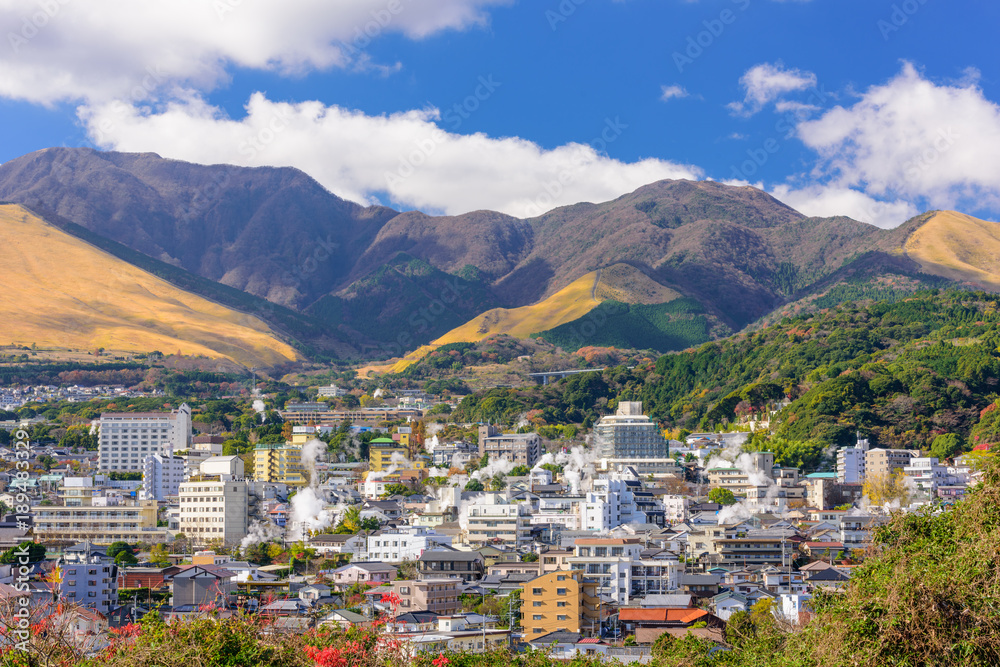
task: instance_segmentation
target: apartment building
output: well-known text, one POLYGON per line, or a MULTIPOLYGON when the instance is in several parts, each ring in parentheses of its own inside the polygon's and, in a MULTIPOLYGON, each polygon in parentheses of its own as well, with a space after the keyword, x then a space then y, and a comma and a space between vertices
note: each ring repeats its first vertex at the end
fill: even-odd
POLYGON ((503 434, 497 427, 490 425, 479 426, 479 456, 488 455, 490 461, 506 459, 516 465, 524 465, 532 468, 541 456, 541 441, 538 435, 534 433, 514 434, 503 434))
POLYGON ((606 415, 593 427, 595 444, 603 457, 609 459, 613 462, 618 459, 667 459, 669 452, 669 445, 658 425, 642 413, 642 403, 624 401, 619 403, 614 415, 606 415))
POLYGON ((58 584, 59 599, 63 602, 80 605, 106 615, 119 606, 118 593, 118 569, 116 565, 97 556, 93 556, 80 563, 66 563, 60 566, 60 580, 58 584))
POLYGON ((873 449, 867 451, 865 462, 865 475, 874 477, 887 478, 895 474, 897 470, 901 470, 910 465, 912 459, 919 456, 921 452, 904 449, 873 449))
MULTIPOLYGON (((137 503, 121 504, 114 502, 110 504, 77 506, 57 505, 35 507, 34 534, 40 541, 57 540, 89 541, 100 544, 109 544, 116 541, 139 542, 151 542, 166 541, 168 537, 167 530, 157 528, 157 501, 145 500, 137 503)), ((95 499, 102 503, 108 499, 95 499)))
POLYGON ((187 449, 192 441, 191 410, 187 404, 183 404, 178 408, 170 412, 130 413, 103 413, 99 420, 99 451, 98 466, 101 471, 124 472, 142 472, 145 459, 152 454, 172 455, 176 451, 187 449))
POLYGON ((480 545, 501 543, 514 548, 518 548, 529 543, 531 539, 531 531, 529 511, 525 505, 506 502, 496 494, 488 494, 485 498, 467 507, 467 542, 472 545, 480 545))
POLYGON ((169 497, 177 497, 181 482, 186 478, 187 463, 182 457, 161 454, 153 454, 146 457, 143 466, 143 498, 164 501, 169 497))
POLYGON ((254 479, 262 482, 295 486, 304 486, 309 483, 308 475, 301 461, 302 447, 289 443, 260 443, 255 446, 254 453, 254 479))
POLYGON ((453 537, 449 535, 442 535, 429 528, 417 526, 404 526, 400 527, 381 529, 368 536, 366 559, 372 561, 381 561, 387 563, 398 563, 404 561, 416 561, 427 551, 443 546, 450 547, 452 543, 453 537))
POLYGON ((382 472, 388 470, 394 465, 398 468, 402 467, 411 468, 410 463, 403 463, 409 460, 409 451, 408 447, 390 438, 375 438, 369 444, 369 470, 373 472, 382 472))
POLYGON ((523 635, 527 641, 557 631, 579 633, 588 636, 600 636, 600 599, 597 593, 598 583, 584 576, 581 570, 565 570, 551 572, 521 584, 521 622, 523 635))
POLYGON ((573 557, 574 553, 573 549, 564 549, 550 548, 541 552, 539 559, 542 574, 558 570, 567 570, 571 569, 568 560, 573 557))
POLYGON ((221 540, 226 544, 238 544, 246 534, 248 526, 249 489, 246 479, 233 479, 230 475, 199 475, 181 484, 179 488, 179 530, 194 543, 202 545, 214 540, 221 540))
POLYGON ((856 446, 840 448, 837 453, 837 477, 839 482, 843 484, 854 484, 863 482, 866 474, 868 447, 868 439, 858 439, 856 446))
POLYGON ((439 577, 416 580, 398 580, 391 582, 392 591, 400 600, 398 613, 422 611, 429 611, 441 615, 449 615, 457 613, 459 607, 458 600, 460 579, 439 577))
POLYGON ((644 547, 639 538, 579 538, 575 540, 574 556, 568 559, 569 566, 575 570, 581 570, 587 578, 596 580, 597 585, 597 595, 603 599, 622 604, 628 603, 632 588, 631 579, 632 563, 639 560, 644 547))

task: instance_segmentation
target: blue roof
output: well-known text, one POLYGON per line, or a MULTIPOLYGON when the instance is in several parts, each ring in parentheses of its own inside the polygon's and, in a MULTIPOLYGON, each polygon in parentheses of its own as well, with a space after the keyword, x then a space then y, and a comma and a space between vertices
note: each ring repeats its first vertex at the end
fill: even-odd
POLYGON ((816 479, 832 479, 837 478, 837 472, 817 472, 806 475, 807 478, 816 479))

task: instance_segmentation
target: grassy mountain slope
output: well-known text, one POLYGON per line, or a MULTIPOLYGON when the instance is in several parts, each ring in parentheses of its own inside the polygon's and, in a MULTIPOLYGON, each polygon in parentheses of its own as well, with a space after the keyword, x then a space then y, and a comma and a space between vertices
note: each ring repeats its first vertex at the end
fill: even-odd
POLYGON ((0 233, 5 251, 5 289, 0 292, 0 312, 6 342, 68 348, 172 352, 229 359, 245 365, 270 366, 296 360, 300 355, 258 319, 188 293, 67 234, 15 204, 0 207, 0 233))
POLYGON ((916 261, 924 272, 961 282, 967 282, 992 290, 1000 289, 1000 225, 953 211, 939 211, 910 233, 903 247, 907 256, 916 261))

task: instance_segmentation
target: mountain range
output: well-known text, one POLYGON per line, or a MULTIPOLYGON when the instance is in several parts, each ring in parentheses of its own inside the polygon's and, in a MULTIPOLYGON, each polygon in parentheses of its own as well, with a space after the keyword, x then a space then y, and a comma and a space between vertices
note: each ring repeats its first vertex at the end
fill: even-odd
MULTIPOLYGON (((260 320, 274 337, 306 357, 383 358, 398 356, 425 346, 496 333, 539 336, 566 347, 607 344, 668 350, 684 348, 798 309, 828 305, 832 299, 908 293, 922 286, 963 284, 1000 290, 1000 237, 994 224, 952 212, 929 212, 888 231, 844 217, 806 217, 756 188, 680 180, 655 182, 611 201, 559 207, 533 219, 519 219, 489 210, 441 217, 345 202, 298 169, 191 164, 148 154, 126 154, 79 148, 51 148, 0 164, 0 200, 21 206, 62 233, 187 292, 260 320)), ((8 322, 11 340, 26 340, 16 317, 8 322)), ((267 365, 290 355, 284 354, 243 360, 267 365)), ((1 219, 0 236, 13 223, 1 219)))

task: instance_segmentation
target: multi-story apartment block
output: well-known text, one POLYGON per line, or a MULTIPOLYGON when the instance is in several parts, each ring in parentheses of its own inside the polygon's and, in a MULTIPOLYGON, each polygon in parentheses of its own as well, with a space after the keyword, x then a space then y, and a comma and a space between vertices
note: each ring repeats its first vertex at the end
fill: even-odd
POLYGON ((715 540, 714 545, 715 552, 720 556, 721 560, 719 564, 723 567, 744 567, 754 565, 773 565, 780 566, 790 564, 796 555, 796 544, 788 541, 781 535, 770 535, 762 534, 754 535, 748 534, 742 537, 729 537, 715 540))
POLYGON ((254 453, 254 479, 261 482, 299 486, 304 486, 309 483, 308 474, 301 461, 302 447, 289 443, 260 443, 255 446, 254 453))
POLYGON ((549 548, 541 553, 539 557, 539 562, 541 565, 541 573, 545 573, 558 570, 566 570, 571 569, 568 560, 573 557, 574 553, 573 549, 565 549, 549 548))
POLYGON ((145 459, 152 454, 172 455, 174 451, 185 450, 191 442, 191 410, 186 403, 171 412, 133 413, 102 413, 99 422, 99 453, 98 466, 101 471, 124 472, 142 472, 145 459))
POLYGON ((600 600, 597 593, 597 582, 584 576, 581 570, 564 570, 547 573, 521 584, 521 623, 524 637, 528 640, 557 631, 583 634, 589 636, 600 636, 600 600))
POLYGON ((145 459, 143 466, 143 498, 164 501, 169 497, 176 497, 181 483, 186 476, 186 461, 181 457, 159 454, 152 454, 145 459))
POLYGON ((369 444, 369 470, 373 472, 382 472, 388 470, 394 465, 398 468, 410 468, 408 447, 390 438, 375 438, 369 444))
POLYGON ((60 576, 58 587, 60 600, 66 603, 75 604, 92 609, 104 615, 108 615, 112 609, 119 607, 118 592, 118 568, 114 564, 95 556, 82 563, 66 563, 60 566, 60 576))
POLYGON ((226 475, 199 475, 181 484, 179 490, 180 512, 179 530, 195 544, 205 544, 217 538, 227 544, 238 544, 246 534, 248 525, 249 488, 246 480, 233 479, 226 475))
POLYGON ((626 401, 618 404, 615 414, 604 416, 594 427, 595 444, 602 456, 613 462, 618 459, 666 459, 669 453, 669 445, 658 425, 642 413, 642 402, 630 402, 626 401))
POLYGON ((432 454, 434 466, 448 468, 452 467, 463 468, 478 454, 479 450, 477 445, 473 443, 460 441, 436 445, 433 449, 432 454))
POLYGON ((669 593, 678 590, 679 582, 678 576, 680 567, 676 555, 664 551, 654 555, 641 557, 631 563, 631 582, 630 597, 640 598, 649 595, 669 593))
MULTIPOLYGON (((165 541, 168 537, 166 529, 157 529, 157 501, 147 500, 132 504, 119 504, 113 501, 109 504, 66 506, 51 505, 35 507, 34 534, 39 540, 88 540, 95 543, 108 544, 116 541, 139 542, 150 542, 165 541)), ((107 504, 107 499, 93 499, 107 504)))
POLYGON ((509 503, 503 500, 496 494, 487 494, 484 498, 466 508, 467 516, 467 539, 469 544, 477 545, 494 544, 505 544, 516 549, 531 541, 531 530, 528 509, 525 505, 509 503))
POLYGON ((873 477, 888 478, 895 474, 897 470, 901 470, 911 464, 911 459, 919 456, 921 452, 904 449, 873 449, 867 451, 865 463, 865 475, 873 477))
POLYGON ((445 546, 450 548, 453 538, 449 535, 442 535, 433 530, 424 527, 412 526, 391 528, 384 528, 368 536, 366 559, 370 561, 381 561, 387 563, 399 563, 403 561, 418 561, 425 551, 445 546))
POLYGON ((933 496, 937 495, 938 486, 955 484, 958 480, 955 475, 949 473, 949 466, 941 465, 936 457, 913 457, 903 471, 908 478, 912 479, 917 489, 933 496))
POLYGON ((854 484, 863 482, 866 474, 866 466, 869 443, 867 439, 858 438, 856 446, 840 448, 837 453, 837 478, 840 483, 854 484))
POLYGON ((639 538, 579 538, 575 540, 575 554, 567 562, 572 569, 582 570, 585 576, 597 582, 597 595, 602 598, 620 604, 628 603, 632 590, 631 575, 633 562, 640 559, 643 546, 639 538))
POLYGON ((422 611, 429 611, 441 615, 455 614, 459 608, 458 600, 460 579, 438 577, 415 580, 396 580, 391 583, 393 592, 400 600, 398 613, 422 611))
POLYGON ((581 507, 582 521, 582 529, 597 532, 605 532, 624 524, 649 522, 647 515, 638 509, 633 490, 639 488, 638 482, 634 486, 621 479, 616 479, 612 477, 593 480, 593 490, 587 494, 586 503, 581 507))
POLYGON ((515 465, 524 465, 530 468, 534 466, 542 454, 541 441, 538 435, 534 433, 512 434, 503 434, 497 427, 490 425, 479 426, 479 456, 488 455, 490 461, 506 459, 515 465))

